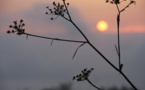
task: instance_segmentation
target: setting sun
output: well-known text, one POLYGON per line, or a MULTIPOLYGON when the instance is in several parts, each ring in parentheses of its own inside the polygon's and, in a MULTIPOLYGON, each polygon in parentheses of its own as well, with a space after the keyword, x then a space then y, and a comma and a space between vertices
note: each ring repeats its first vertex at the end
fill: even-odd
POLYGON ((96 26, 99 31, 106 31, 108 29, 108 25, 107 22, 103 21, 99 21, 97 24, 97 26, 96 26))

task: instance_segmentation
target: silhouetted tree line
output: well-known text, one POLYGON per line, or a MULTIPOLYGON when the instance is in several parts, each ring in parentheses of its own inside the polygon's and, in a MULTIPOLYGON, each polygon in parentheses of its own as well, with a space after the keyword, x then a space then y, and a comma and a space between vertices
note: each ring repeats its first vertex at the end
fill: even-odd
MULTIPOLYGON (((72 88, 72 84, 70 83, 65 83, 61 84, 57 87, 44 88, 40 90, 75 90, 72 88)), ((115 86, 107 87, 102 87, 102 90, 135 90, 131 87, 129 87, 124 85, 124 86, 119 87, 115 86)), ((79 90, 79 89, 78 88, 78 90, 79 90)))
POLYGON ((44 88, 40 90, 74 90, 72 88, 72 84, 70 83, 62 83, 64 84, 60 84, 59 87, 44 88))
POLYGON ((102 90, 135 90, 133 88, 125 86, 120 87, 114 86, 106 88, 103 87, 102 90))

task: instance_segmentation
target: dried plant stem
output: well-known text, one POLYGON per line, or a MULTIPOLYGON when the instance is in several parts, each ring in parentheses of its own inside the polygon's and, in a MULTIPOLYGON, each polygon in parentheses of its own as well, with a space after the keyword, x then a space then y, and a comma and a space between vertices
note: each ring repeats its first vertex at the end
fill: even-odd
POLYGON ((117 3, 116 5, 118 11, 117 20, 117 33, 118 45, 118 51, 117 49, 118 53, 117 51, 118 55, 119 63, 119 68, 121 72, 122 67, 121 69, 121 57, 120 44, 120 11, 117 3))
POLYGON ((89 79, 86 79, 88 83, 92 85, 94 87, 99 90, 103 90, 102 89, 93 84, 89 79))
POLYGON ((121 70, 120 72, 121 74, 132 87, 134 90, 138 90, 135 86, 128 78, 121 70))
POLYGON ((122 12, 127 8, 128 8, 131 3, 129 3, 126 7, 121 10, 119 8, 117 3, 116 6, 118 11, 117 20, 117 32, 118 38, 117 36, 118 42, 118 48, 117 52, 118 50, 117 54, 118 52, 119 66, 119 71, 121 74, 132 87, 136 90, 138 90, 134 85, 127 77, 122 71, 123 64, 121 64, 121 57, 120 44, 120 16, 121 12, 122 12))
POLYGON ((86 41, 82 41, 72 40, 63 39, 57 38, 46 37, 32 34, 26 33, 24 33, 22 34, 28 36, 26 37, 31 36, 40 38, 53 40, 60 41, 68 42, 81 43, 88 43, 86 41))

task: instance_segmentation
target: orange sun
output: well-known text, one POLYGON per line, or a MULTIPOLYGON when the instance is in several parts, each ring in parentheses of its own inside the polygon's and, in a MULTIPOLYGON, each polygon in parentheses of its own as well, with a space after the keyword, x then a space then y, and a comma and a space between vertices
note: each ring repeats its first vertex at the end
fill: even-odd
POLYGON ((103 31, 102 32, 107 30, 108 28, 108 23, 104 21, 99 21, 96 26, 99 31, 103 31))

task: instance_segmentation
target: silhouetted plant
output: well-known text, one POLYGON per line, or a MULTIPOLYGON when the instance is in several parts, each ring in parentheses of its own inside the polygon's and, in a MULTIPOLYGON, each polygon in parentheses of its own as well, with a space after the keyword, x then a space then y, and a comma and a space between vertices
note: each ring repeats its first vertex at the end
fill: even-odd
MULTIPOLYGON (((64 17, 65 15, 66 13, 67 15, 67 9, 65 8, 69 6, 69 3, 65 4, 62 4, 54 2, 53 3, 54 8, 52 9, 48 7, 50 6, 46 7, 49 11, 51 13, 49 14, 48 13, 48 12, 45 13, 49 15, 57 15, 56 16, 54 19, 52 16, 51 20, 53 20, 59 17, 60 16, 64 17), (66 7, 66 5, 67 5, 67 6, 66 7)), ((64 1, 64 3, 65 3, 65 2, 64 1)))
POLYGON ((56 87, 44 88, 40 90, 72 90, 72 83, 63 83, 58 86, 60 87, 56 87))
POLYGON ((23 19, 21 19, 19 23, 19 25, 17 21, 12 22, 15 24, 13 25, 11 25, 8 27, 14 29, 12 30, 8 30, 7 32, 8 34, 13 33, 17 33, 17 35, 21 35, 25 33, 25 29, 22 28, 25 26, 25 22, 24 24, 23 19))
POLYGON ((117 36, 118 42, 118 48, 115 44, 116 51, 118 55, 119 65, 119 71, 128 82, 135 90, 137 90, 137 89, 132 83, 124 74, 122 71, 123 65, 121 62, 121 56, 120 43, 120 19, 121 13, 127 9, 131 4, 135 4, 136 2, 134 0, 130 0, 130 3, 127 5, 122 9, 119 8, 118 4, 119 4, 124 1, 127 1, 125 0, 122 1, 118 0, 106 0, 106 4, 107 3, 115 4, 118 11, 117 18, 117 32, 118 38, 117 36))
POLYGON ((95 68, 91 68, 89 71, 86 67, 86 69, 82 70, 81 74, 79 74, 73 77, 73 80, 82 81, 86 81, 92 85, 94 87, 99 90, 103 90, 101 89, 95 85, 89 80, 89 76, 94 69, 95 68))
POLYGON ((94 68, 89 69, 91 70, 87 70, 87 68, 83 70, 82 73, 73 77, 73 80, 82 81, 87 80, 90 74, 94 69, 94 68))
MULTIPOLYGON (((8 26, 14 30, 8 30, 7 32, 8 34, 13 33, 17 33, 17 35, 26 35, 28 39, 28 36, 39 37, 37 38, 51 39, 53 43, 54 40, 59 41, 71 42, 75 43, 79 43, 81 44, 76 50, 73 56, 73 58, 74 58, 79 48, 86 44, 87 44, 97 52, 95 53, 98 53, 107 63, 124 77, 127 82, 131 85, 134 90, 138 90, 135 86, 129 79, 122 70, 123 66, 123 64, 121 62, 121 58, 120 41, 120 14, 128 8, 131 4, 135 4, 135 2, 134 0, 130 0, 129 4, 127 5, 122 9, 119 8, 118 4, 119 4, 124 1, 127 1, 125 0, 121 0, 123 1, 117 0, 106 0, 106 4, 107 3, 115 4, 118 11, 117 18, 117 35, 118 45, 115 45, 116 51, 118 55, 119 65, 118 67, 113 64, 110 60, 93 45, 87 37, 82 31, 74 22, 72 19, 68 9, 69 3, 66 3, 65 0, 61 0, 63 1, 63 4, 54 2, 52 3, 53 7, 53 8, 48 7, 50 6, 45 7, 49 10, 46 13, 46 15, 52 15, 51 20, 55 20, 59 17, 61 17, 63 18, 72 24, 79 32, 84 38, 86 40, 82 41, 74 40, 63 39, 47 37, 37 35, 26 33, 25 34, 25 29, 22 28, 26 25, 23 22, 23 20, 20 20, 20 22, 18 25, 17 21, 14 21, 14 25, 12 25, 8 26)), ((81 74, 78 75, 73 77, 74 80, 81 81, 87 80, 89 83, 90 84, 94 87, 100 90, 103 90, 99 88, 94 85, 88 78, 92 70, 92 69, 90 70, 84 69, 81 74)), ((51 44, 52 46, 52 43, 51 44)))
POLYGON ((123 1, 117 0, 106 0, 106 4, 107 3, 115 4, 117 8, 118 12, 117 17, 117 32, 118 38, 117 36, 118 42, 118 48, 115 44, 116 51, 118 55, 119 59, 119 66, 120 72, 122 70, 123 66, 123 64, 121 64, 121 56, 120 43, 120 16, 123 11, 125 11, 125 9, 129 7, 131 4, 135 4, 136 2, 134 0, 130 0, 130 3, 122 9, 119 8, 118 4, 119 4, 124 1, 127 1, 125 0, 121 0, 123 1))

